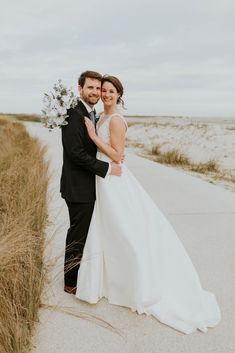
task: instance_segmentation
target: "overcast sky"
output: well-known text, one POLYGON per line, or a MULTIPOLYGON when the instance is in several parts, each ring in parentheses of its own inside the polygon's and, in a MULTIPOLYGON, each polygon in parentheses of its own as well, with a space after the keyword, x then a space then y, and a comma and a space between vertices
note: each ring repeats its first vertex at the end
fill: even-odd
POLYGON ((0 112, 16 112, 41 113, 43 92, 49 91, 55 82, 60 78, 75 91, 77 90, 77 78, 82 70, 91 69, 103 73, 116 75, 123 83, 125 91, 124 98, 127 108, 126 114, 180 115, 195 116, 235 116, 235 0, 229 0, 104 0, 39 0, 0 0, 0 112))

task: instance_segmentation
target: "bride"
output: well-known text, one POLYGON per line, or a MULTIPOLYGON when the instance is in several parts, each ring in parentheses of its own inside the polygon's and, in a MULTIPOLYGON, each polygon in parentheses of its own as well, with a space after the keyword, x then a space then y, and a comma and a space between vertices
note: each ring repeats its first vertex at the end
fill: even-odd
MULTIPOLYGON (((215 327, 220 320, 220 312, 214 294, 202 289, 198 275, 175 231, 162 213, 123 162, 121 177, 109 175, 104 179, 96 175, 96 190, 97 198, 78 275, 76 298, 92 303, 97 303, 101 297, 106 297, 109 303, 128 307, 140 314, 152 315, 163 323, 188 335, 198 329, 206 333, 208 327, 215 327)), ((117 104, 122 103, 123 88, 121 83, 115 76, 104 76, 102 83, 102 92, 101 96, 104 106, 104 111, 101 115, 97 127, 97 134, 91 121, 85 117, 86 126, 90 137, 98 147, 98 158, 105 161, 121 162, 124 152, 125 136, 127 128, 127 124, 123 116, 118 113, 117 104)))

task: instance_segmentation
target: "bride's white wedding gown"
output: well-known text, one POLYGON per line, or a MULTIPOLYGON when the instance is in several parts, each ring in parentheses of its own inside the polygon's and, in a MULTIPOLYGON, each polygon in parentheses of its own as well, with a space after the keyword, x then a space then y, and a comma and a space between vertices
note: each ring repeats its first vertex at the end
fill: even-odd
MULTIPOLYGON (((187 334, 198 329, 206 333, 208 327, 214 327, 220 320, 220 311, 214 295, 202 289, 197 273, 192 263, 176 233, 165 217, 127 167, 123 163, 122 176, 118 177, 109 175, 104 179, 96 176, 96 189, 97 197, 80 268, 78 272, 78 287, 76 295, 79 299, 92 303, 97 303, 101 297, 106 297, 109 303, 128 307, 135 311, 156 317, 161 322, 187 334)), ((109 126, 112 115, 98 127, 98 134, 105 143, 110 143, 109 126)), ((98 151, 97 159, 110 161, 109 157, 98 151)))

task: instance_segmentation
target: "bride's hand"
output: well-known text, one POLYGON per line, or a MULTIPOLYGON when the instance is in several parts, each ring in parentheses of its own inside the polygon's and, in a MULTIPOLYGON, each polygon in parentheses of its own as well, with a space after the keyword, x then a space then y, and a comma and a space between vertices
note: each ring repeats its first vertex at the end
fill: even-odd
POLYGON ((85 123, 88 133, 89 137, 93 140, 96 136, 96 133, 94 125, 90 119, 86 117, 84 117, 85 121, 85 123))

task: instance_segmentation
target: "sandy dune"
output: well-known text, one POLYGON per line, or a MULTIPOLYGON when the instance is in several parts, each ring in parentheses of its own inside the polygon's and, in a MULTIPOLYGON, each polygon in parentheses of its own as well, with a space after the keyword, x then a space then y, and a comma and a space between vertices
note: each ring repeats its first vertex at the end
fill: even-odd
POLYGON ((213 178, 209 178, 206 176, 198 173, 194 175, 203 178, 231 189, 235 191, 235 159, 234 155, 235 147, 235 119, 182 118, 161 118, 131 118, 127 119, 130 125, 128 132, 128 141, 127 146, 132 147, 132 151, 139 153, 147 152, 151 151, 152 147, 158 146, 161 153, 176 149, 183 153, 196 163, 203 163, 212 160, 216 161, 222 174, 228 179, 232 177, 234 181, 232 184, 224 180, 213 178))

